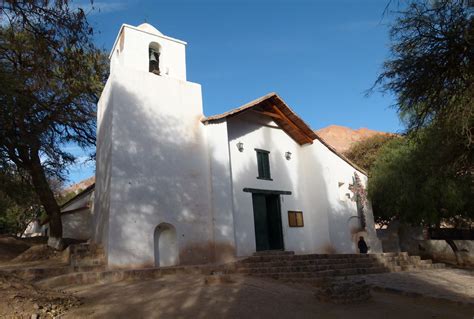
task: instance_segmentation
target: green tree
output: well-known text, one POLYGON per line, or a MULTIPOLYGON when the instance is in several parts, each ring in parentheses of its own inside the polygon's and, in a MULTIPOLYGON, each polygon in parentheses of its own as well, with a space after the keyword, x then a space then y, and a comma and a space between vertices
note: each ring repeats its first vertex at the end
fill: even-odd
POLYGON ((59 249, 62 242, 62 227, 59 207, 49 181, 63 179, 66 168, 76 160, 73 155, 65 151, 64 146, 74 144, 86 149, 95 145, 95 117, 96 103, 107 76, 105 56, 102 51, 97 49, 92 42, 92 31, 82 10, 69 8, 69 1, 10 1, 2 2, 0 14, 2 19, 0 30, 0 107, 0 160, 13 166, 19 171, 27 173, 37 196, 50 220, 50 245, 59 249))
POLYGON ((381 148, 387 143, 397 136, 394 134, 378 134, 358 142, 351 146, 344 154, 346 157, 363 169, 370 173, 371 168, 378 155, 381 148))
POLYGON ((405 223, 430 226, 439 226, 442 221, 470 218, 474 218, 473 201, 471 190, 471 180, 469 175, 456 175, 452 171, 440 169, 440 160, 436 151, 439 147, 437 134, 438 130, 434 128, 427 128, 417 132, 417 136, 394 139, 382 147, 372 167, 368 188, 368 193, 372 203, 376 221, 385 224, 396 218, 405 223))
POLYGON ((384 63, 384 67, 374 86, 397 96, 396 106, 399 116, 406 125, 407 133, 405 138, 393 140, 383 147, 372 167, 369 194, 374 204, 374 212, 379 218, 389 220, 395 216, 405 222, 418 224, 439 225, 441 221, 456 218, 471 218, 474 211, 473 201, 474 161, 473 145, 474 123, 474 16, 464 0, 412 0, 400 2, 403 11, 397 12, 397 18, 391 27, 391 57, 384 63))
POLYGON ((40 217, 42 212, 41 205, 27 176, 21 176, 14 168, 3 165, 0 171, 0 233, 6 233, 15 235, 24 231, 29 223, 35 219, 40 217))
POLYGON ((455 166, 459 174, 473 173, 474 99, 474 17, 465 0, 411 0, 400 2, 406 5, 404 10, 397 13, 397 17, 390 31, 391 42, 391 58, 384 63, 384 68, 376 82, 376 86, 397 96, 396 106, 400 116, 407 125, 408 132, 414 132, 421 128, 434 125, 443 130, 449 145, 458 147, 450 149, 448 165, 455 166))

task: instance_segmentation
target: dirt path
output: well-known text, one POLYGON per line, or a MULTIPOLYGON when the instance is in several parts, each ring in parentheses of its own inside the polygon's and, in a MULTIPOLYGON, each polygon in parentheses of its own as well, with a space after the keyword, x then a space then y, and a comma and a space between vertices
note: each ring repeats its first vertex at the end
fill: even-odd
POLYGON ((61 292, 56 290, 39 288, 25 280, 4 272, 0 271, 0 318, 30 318, 34 315, 39 315, 40 318, 52 318, 64 313, 69 309, 80 304, 79 299, 71 294, 61 292))
POLYGON ((454 301, 474 304, 474 270, 468 270, 447 268, 445 269, 438 269, 408 272, 385 273, 381 274, 361 276, 357 276, 357 280, 364 279, 369 283, 375 286, 411 293, 414 293, 435 298, 440 298, 454 301))
POLYGON ((75 293, 85 304, 68 312, 65 318, 246 318, 349 318, 354 319, 381 318, 385 319, 398 318, 406 319, 415 318, 473 318, 474 308, 445 302, 435 302, 422 298, 412 298, 383 293, 373 293, 374 299, 367 303, 351 305, 332 305, 317 302, 310 287, 284 285, 271 280, 262 280, 253 278, 237 277, 234 283, 205 284, 202 276, 180 276, 168 276, 155 280, 135 282, 122 282, 105 285, 91 285, 66 290, 75 293))

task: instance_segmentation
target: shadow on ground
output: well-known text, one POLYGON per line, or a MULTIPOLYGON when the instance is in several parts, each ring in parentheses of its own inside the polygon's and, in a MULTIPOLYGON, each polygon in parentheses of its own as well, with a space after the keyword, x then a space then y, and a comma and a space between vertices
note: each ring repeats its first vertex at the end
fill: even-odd
POLYGON ((67 314, 66 318, 225 318, 346 318, 349 314, 351 318, 442 318, 471 318, 473 311, 467 306, 460 306, 444 302, 435 302, 424 299, 416 299, 384 293, 374 293, 373 300, 363 304, 343 305, 322 304, 317 301, 310 286, 285 285, 271 280, 265 280, 246 277, 235 277, 234 283, 225 283, 205 284, 203 276, 167 276, 156 280, 133 282, 122 282, 106 285, 92 285, 69 289, 70 292, 75 291, 83 300, 83 305, 67 314))

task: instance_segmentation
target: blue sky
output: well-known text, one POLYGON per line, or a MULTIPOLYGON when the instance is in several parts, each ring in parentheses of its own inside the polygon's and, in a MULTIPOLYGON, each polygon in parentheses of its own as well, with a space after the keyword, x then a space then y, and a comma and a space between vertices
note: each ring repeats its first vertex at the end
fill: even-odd
MULTIPOLYGON (((388 23, 392 17, 382 16, 388 0, 162 0, 148 1, 142 0, 94 1, 95 10, 89 14, 89 20, 97 32, 95 39, 97 45, 109 51, 122 23, 137 25, 148 21, 164 34, 187 42, 187 70, 188 80, 202 84, 204 111, 205 115, 220 113, 273 91, 277 92, 311 127, 317 129, 333 124, 347 126, 355 129, 363 127, 383 131, 398 132, 403 129, 394 110, 390 107, 394 102, 393 97, 376 93, 366 98, 365 91, 371 87, 384 61, 389 55, 388 23)), ((93 174, 93 165, 89 164, 79 164, 70 171, 69 177, 72 183, 93 174)), ((89 1, 83 1, 85 8, 89 1)))

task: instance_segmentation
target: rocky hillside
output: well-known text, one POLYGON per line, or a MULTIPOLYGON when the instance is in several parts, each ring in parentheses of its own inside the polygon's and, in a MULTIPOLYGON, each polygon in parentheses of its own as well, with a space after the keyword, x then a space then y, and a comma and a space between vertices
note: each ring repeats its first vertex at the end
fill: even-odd
POLYGON ((95 176, 92 176, 88 178, 70 186, 66 188, 63 192, 65 194, 71 193, 72 192, 76 193, 76 194, 85 189, 91 185, 95 182, 95 176))
POLYGON ((335 125, 330 125, 330 126, 314 131, 330 145, 335 148, 338 152, 343 153, 346 151, 355 143, 378 134, 388 134, 388 133, 379 131, 371 130, 366 128, 362 128, 355 130, 347 127, 335 125))

